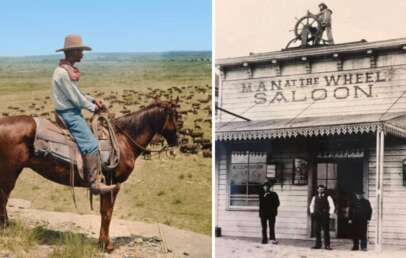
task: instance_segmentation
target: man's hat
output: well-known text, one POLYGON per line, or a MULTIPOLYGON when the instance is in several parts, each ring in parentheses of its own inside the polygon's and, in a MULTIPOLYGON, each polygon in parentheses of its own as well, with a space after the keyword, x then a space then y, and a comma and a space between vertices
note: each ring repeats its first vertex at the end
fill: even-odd
POLYGON ((277 180, 273 177, 267 177, 267 179, 269 183, 271 186, 276 184, 277 182, 277 180))
POLYGON ((83 45, 82 38, 78 35, 70 34, 65 37, 64 47, 61 49, 56 50, 56 52, 64 51, 69 50, 76 49, 89 50, 93 50, 88 46, 83 45))
POLYGON ((360 190, 357 190, 353 192, 356 194, 364 194, 364 191, 360 190))
POLYGON ((326 9, 328 8, 326 4, 322 2, 323 3, 321 3, 317 6, 320 6, 318 7, 323 6, 325 10, 326 9))

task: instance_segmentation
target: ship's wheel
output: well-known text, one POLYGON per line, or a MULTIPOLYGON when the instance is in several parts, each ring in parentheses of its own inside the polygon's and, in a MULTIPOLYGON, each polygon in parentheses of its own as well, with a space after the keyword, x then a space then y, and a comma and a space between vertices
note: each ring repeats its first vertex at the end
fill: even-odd
POLYGON ((291 40, 287 44, 286 48, 288 48, 295 44, 295 43, 299 41, 302 43, 297 47, 301 46, 302 47, 319 45, 325 43, 322 39, 322 35, 323 31, 321 24, 315 15, 314 15, 309 12, 306 16, 304 16, 297 20, 293 30, 295 37, 291 40))

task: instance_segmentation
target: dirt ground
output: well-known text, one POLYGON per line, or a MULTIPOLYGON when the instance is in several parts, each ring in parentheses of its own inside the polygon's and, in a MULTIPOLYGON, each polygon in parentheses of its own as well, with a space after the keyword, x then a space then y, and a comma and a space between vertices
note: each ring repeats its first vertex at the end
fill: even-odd
MULTIPOLYGON (((211 239, 209 236, 179 229, 162 224, 154 223, 148 223, 118 219, 113 218, 110 228, 110 233, 115 249, 113 253, 103 255, 106 258, 164 257, 193 257, 200 258, 211 257, 211 239)), ((26 223, 33 225, 43 224, 48 230, 59 232, 71 232, 84 234, 91 238, 97 239, 100 226, 100 216, 89 214, 82 215, 68 212, 57 212, 32 209, 29 201, 18 199, 10 199, 8 206, 9 216, 13 219, 23 220, 26 223)), ((53 247, 43 245, 34 250, 37 253, 31 252, 29 257, 47 257, 53 247)), ((0 257, 14 257, 9 253, 0 252, 0 257)))
POLYGON ((406 257, 406 247, 394 246, 384 246, 382 252, 379 253, 375 251, 373 245, 369 245, 369 251, 351 251, 352 243, 350 240, 333 241, 331 246, 334 250, 330 251, 321 249, 319 250, 313 250, 310 248, 314 243, 313 241, 299 240, 279 240, 279 244, 277 245, 268 244, 264 245, 260 243, 260 239, 250 238, 239 238, 221 237, 215 239, 216 253, 216 258, 227 258, 231 257, 236 258, 242 257, 269 258, 269 257, 276 258, 356 258, 360 257, 377 258, 402 258, 406 257))

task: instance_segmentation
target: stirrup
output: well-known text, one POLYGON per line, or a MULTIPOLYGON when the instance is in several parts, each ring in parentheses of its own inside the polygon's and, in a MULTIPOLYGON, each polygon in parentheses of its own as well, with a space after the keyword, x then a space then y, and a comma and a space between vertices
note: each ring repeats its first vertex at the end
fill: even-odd
POLYGON ((101 182, 94 181, 90 186, 90 192, 95 195, 102 195, 113 192, 114 191, 118 189, 119 189, 120 185, 119 184, 107 185, 101 182))

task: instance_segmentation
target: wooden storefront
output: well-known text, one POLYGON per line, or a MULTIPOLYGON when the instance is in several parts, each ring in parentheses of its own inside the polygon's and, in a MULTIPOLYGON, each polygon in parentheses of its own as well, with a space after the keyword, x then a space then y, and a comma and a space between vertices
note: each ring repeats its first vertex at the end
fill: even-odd
POLYGON ((310 239, 312 229, 308 206, 317 184, 326 184, 336 204, 336 213, 331 222, 331 235, 336 238, 348 238, 350 233, 347 216, 349 199, 354 191, 363 190, 373 206, 373 217, 368 229, 370 241, 380 248, 382 243, 406 245, 406 186, 406 38, 375 42, 357 42, 319 47, 295 49, 217 60, 217 67, 220 72, 220 81, 218 101, 221 108, 250 119, 246 121, 224 112, 217 112, 216 129, 216 226, 221 228, 222 234, 227 236, 260 237, 260 222, 258 216, 258 186, 265 181, 266 176, 273 176, 279 181, 274 188, 281 200, 276 226, 278 238, 299 239, 310 239))

